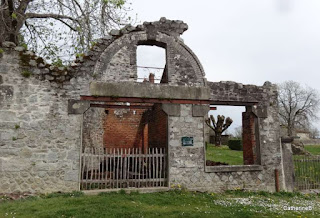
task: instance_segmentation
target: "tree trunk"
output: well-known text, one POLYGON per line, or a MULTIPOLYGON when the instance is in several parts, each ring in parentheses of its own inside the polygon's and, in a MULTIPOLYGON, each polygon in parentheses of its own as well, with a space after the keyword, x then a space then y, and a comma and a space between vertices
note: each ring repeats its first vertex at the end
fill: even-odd
POLYGON ((21 16, 17 17, 17 15, 13 16, 14 10, 14 5, 13 0, 8 0, 6 4, 6 1, 1 1, 1 5, 0 16, 1 20, 0 25, 0 45, 5 41, 10 41, 16 44, 18 44, 18 37, 19 29, 20 29, 22 25, 18 25, 18 23, 22 23, 17 20, 22 18, 21 16))
POLYGON ((293 136, 293 132, 294 128, 293 124, 289 121, 288 123, 287 132, 289 137, 292 137, 293 136))
POLYGON ((215 133, 215 145, 217 146, 221 146, 221 140, 222 136, 221 138, 222 133, 216 132, 215 133))

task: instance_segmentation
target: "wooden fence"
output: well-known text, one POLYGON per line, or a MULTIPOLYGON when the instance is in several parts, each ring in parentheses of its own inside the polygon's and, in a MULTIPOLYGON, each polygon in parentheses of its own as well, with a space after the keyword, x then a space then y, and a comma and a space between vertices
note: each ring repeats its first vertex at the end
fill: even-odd
POLYGON ((163 187, 167 186, 167 168, 166 170, 167 162, 167 154, 165 148, 151 148, 144 151, 142 149, 132 148, 134 149, 126 148, 109 148, 85 148, 82 154, 81 161, 81 190, 104 189, 125 188, 134 187, 138 188, 149 187, 163 187))
POLYGON ((295 188, 298 190, 316 189, 320 189, 320 156, 294 156, 295 178, 295 188))

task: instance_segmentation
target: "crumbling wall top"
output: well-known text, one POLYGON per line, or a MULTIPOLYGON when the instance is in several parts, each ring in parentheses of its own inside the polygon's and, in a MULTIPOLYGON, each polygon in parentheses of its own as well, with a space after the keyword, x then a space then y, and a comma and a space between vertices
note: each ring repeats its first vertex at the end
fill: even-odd
POLYGON ((110 35, 113 36, 118 37, 124 34, 137 31, 144 31, 151 32, 156 31, 160 32, 165 33, 172 36, 177 37, 184 33, 188 28, 187 24, 180 20, 171 20, 167 19, 163 16, 159 21, 151 22, 145 22, 141 25, 134 26, 130 25, 126 25, 125 27, 120 30, 111 30, 110 35))

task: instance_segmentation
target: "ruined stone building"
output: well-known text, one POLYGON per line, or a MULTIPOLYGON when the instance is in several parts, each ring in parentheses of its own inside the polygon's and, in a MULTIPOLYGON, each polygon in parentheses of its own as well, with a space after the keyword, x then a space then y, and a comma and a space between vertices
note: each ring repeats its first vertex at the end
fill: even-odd
POLYGON ((263 86, 245 85, 233 82, 210 82, 206 80, 203 68, 198 58, 179 36, 189 27, 181 21, 172 21, 161 17, 160 21, 144 23, 135 27, 127 26, 121 30, 112 30, 110 37, 102 39, 86 54, 80 57, 69 67, 56 67, 45 63, 42 58, 9 43, 4 43, 0 57, 0 193, 25 192, 35 192, 40 193, 79 190, 100 188, 104 189, 125 188, 170 187, 177 184, 192 190, 217 191, 238 188, 275 191, 277 184, 281 190, 290 190, 292 186, 284 156, 291 150, 280 142, 280 131, 276 87, 267 81, 263 86), (243 114, 243 145, 244 164, 239 166, 206 166, 205 147, 205 120, 211 105, 222 105, 245 106, 246 110, 243 114), (138 82, 136 56, 137 47, 142 45, 157 46, 166 50, 166 63, 160 83, 153 83, 152 74, 148 82, 138 82))

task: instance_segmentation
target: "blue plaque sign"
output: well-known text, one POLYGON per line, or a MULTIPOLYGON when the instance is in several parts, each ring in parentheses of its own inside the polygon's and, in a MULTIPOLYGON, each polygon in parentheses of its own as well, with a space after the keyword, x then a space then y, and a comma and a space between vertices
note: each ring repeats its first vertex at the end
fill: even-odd
POLYGON ((181 138, 182 144, 182 146, 193 146, 193 137, 183 137, 181 138))

